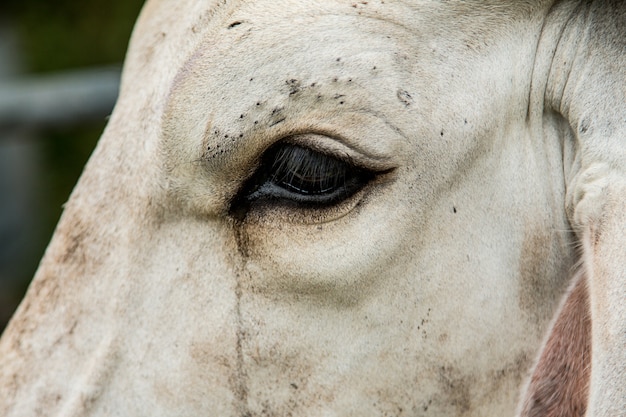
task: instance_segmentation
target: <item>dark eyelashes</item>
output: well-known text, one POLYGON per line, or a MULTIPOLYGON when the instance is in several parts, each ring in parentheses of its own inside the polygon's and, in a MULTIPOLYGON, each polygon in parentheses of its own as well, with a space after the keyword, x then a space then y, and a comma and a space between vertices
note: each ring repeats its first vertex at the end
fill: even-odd
POLYGON ((297 146, 282 146, 276 153, 270 172, 269 180, 276 184, 294 192, 309 195, 317 195, 329 193, 338 188, 344 186, 349 167, 346 163, 335 158, 324 155, 308 149, 297 146))
POLYGON ((284 203, 312 208, 327 207, 340 202, 353 195, 375 177, 376 173, 372 171, 355 165, 351 161, 322 153, 303 146, 287 143, 278 143, 266 151, 257 170, 245 183, 231 203, 231 212, 238 217, 245 215, 251 204, 258 202, 273 203, 284 203))

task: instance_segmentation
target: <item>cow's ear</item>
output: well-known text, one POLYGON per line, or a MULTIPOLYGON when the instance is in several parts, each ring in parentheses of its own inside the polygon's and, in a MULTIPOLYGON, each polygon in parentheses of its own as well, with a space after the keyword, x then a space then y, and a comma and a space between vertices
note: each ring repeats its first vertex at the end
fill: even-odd
MULTIPOLYGON (((591 361, 587 415, 598 416, 617 416, 626 413, 626 1, 597 1, 570 5, 560 1, 550 14, 539 47, 538 59, 546 69, 542 96, 545 112, 557 112, 569 123, 570 131, 566 137, 575 153, 567 181, 567 211, 572 228, 576 233, 582 249, 581 265, 587 290, 591 323, 591 361)), ((569 297, 578 293, 575 289, 569 297)), ((562 312, 567 310, 567 301, 562 312)))
POLYGON ((575 278, 572 286, 563 300, 556 318, 545 341, 529 382, 521 404, 520 417, 551 417, 584 416, 588 401, 590 372, 591 328, 588 291, 585 273, 580 271, 575 278))

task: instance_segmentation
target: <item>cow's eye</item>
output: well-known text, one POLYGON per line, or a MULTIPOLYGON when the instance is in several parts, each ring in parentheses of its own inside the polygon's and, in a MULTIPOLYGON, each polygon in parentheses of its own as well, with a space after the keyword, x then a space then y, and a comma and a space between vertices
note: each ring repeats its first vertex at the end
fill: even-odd
POLYGON ((247 205, 259 200, 292 203, 311 207, 320 206, 328 206, 339 202, 353 195, 374 177, 375 173, 367 169, 359 167, 349 161, 301 146, 287 143, 279 143, 268 150, 262 158, 260 166, 244 186, 234 201, 234 205, 243 204, 247 205))

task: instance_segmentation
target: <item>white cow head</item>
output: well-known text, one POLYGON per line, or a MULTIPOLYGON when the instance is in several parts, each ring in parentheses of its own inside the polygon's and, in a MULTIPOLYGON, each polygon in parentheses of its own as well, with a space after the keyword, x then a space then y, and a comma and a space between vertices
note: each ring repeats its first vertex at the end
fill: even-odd
POLYGON ((626 188, 626 8, 620 2, 486 1, 213 1, 149 1, 135 30, 125 67, 120 98, 106 130, 68 204, 32 286, 0 343, 0 414, 7 416, 140 416, 505 416, 515 414, 521 391, 578 264, 582 273, 547 341, 521 413, 541 416, 570 407, 592 416, 616 416, 626 410, 626 286, 624 241, 626 188), (561 382, 558 365, 573 371, 561 382))

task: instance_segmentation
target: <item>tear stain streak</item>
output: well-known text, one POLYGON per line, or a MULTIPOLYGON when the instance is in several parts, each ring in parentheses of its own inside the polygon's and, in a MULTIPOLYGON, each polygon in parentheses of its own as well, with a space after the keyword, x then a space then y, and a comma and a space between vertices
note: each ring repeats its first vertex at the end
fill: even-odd
POLYGON ((235 372, 231 377, 230 383, 233 391, 236 403, 235 406, 239 416, 246 417, 252 415, 248 410, 248 399, 247 376, 244 368, 243 345, 243 341, 246 335, 244 330, 241 309, 241 300, 242 296, 241 279, 240 273, 237 273, 237 281, 235 289, 236 299, 237 332, 236 337, 236 365, 235 372))

